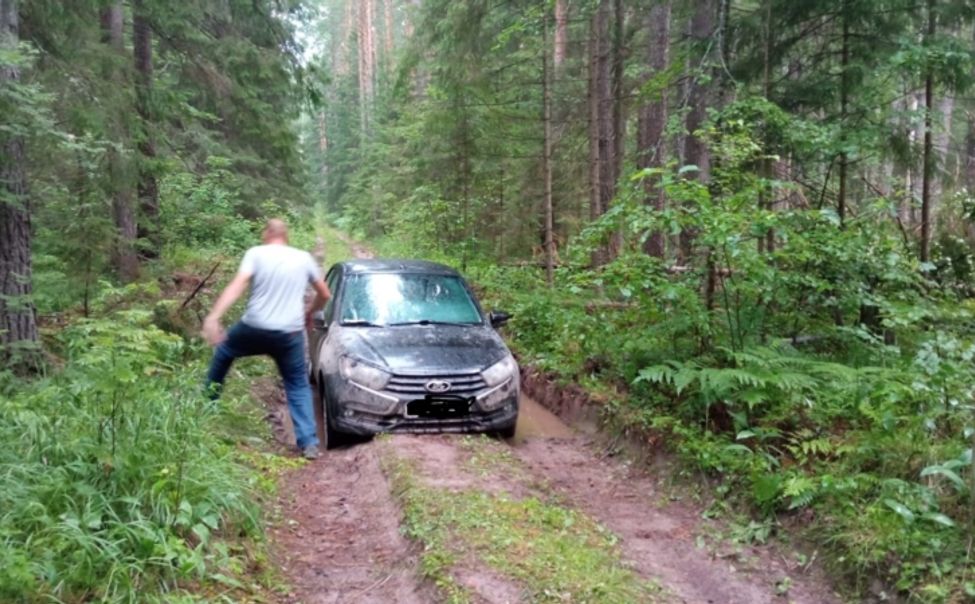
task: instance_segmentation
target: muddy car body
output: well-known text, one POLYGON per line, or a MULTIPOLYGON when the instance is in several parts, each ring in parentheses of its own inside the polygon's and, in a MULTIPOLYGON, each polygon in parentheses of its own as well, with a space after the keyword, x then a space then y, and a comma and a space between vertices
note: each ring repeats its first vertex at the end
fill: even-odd
POLYGON ((320 397, 327 446, 345 441, 347 436, 394 432, 486 432, 512 436, 518 412, 519 374, 517 364, 495 329, 509 318, 504 312, 484 313, 464 279, 451 268, 426 261, 358 260, 335 264, 325 276, 334 297, 315 321, 310 340, 310 375, 320 397))

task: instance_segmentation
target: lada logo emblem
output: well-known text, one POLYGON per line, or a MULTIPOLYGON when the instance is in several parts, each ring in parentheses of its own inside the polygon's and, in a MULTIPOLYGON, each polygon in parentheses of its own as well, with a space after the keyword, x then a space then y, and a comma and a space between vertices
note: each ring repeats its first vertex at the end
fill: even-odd
POLYGON ((446 392, 450 390, 452 386, 450 382, 443 380, 431 380, 426 383, 424 387, 428 392, 435 393, 442 393, 446 392))

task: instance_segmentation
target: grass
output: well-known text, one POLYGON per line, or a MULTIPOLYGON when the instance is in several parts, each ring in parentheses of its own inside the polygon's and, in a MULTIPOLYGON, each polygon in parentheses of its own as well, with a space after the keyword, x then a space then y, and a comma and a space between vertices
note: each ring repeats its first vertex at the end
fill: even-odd
MULTIPOLYGON (((522 587, 525 599, 535 602, 585 602, 605 604, 654 601, 661 596, 659 587, 640 578, 623 564, 618 549, 616 536, 581 512, 532 497, 517 499, 505 493, 493 494, 475 490, 452 491, 425 486, 413 466, 390 451, 387 446, 383 455, 383 467, 404 510, 404 528, 407 535, 424 546, 421 562, 422 572, 441 589, 447 602, 459 603, 472 601, 469 593, 452 574, 457 565, 484 565, 522 587)), ((475 441, 470 438, 464 446, 469 449, 475 441)))

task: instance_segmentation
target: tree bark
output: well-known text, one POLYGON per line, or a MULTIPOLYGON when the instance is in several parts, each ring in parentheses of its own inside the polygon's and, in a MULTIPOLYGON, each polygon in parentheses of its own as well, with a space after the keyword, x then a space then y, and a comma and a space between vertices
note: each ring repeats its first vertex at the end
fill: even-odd
MULTIPOLYGON (((841 132, 845 131, 848 110, 849 88, 849 80, 848 76, 849 66, 849 41, 850 37, 849 24, 849 18, 846 12, 847 1, 844 1, 843 6, 842 25, 840 90, 841 102, 840 114, 841 126, 841 132)), ((841 226, 845 223, 848 169, 848 155, 844 147, 840 152, 838 173, 839 187, 837 202, 837 212, 841 226)), ((841 133, 840 144, 845 146, 845 137, 841 133)))
POLYGON ((546 281, 549 287, 553 286, 554 274, 554 246, 553 223, 552 180, 551 151, 551 123, 550 74, 548 55, 548 34, 549 28, 547 15, 543 15, 542 72, 542 83, 543 109, 542 113, 543 129, 543 157, 544 201, 544 236, 546 281))
MULTIPOLYGON (((588 165, 590 190, 589 200, 590 220, 594 222, 603 214, 604 209, 601 204, 602 174, 601 166, 604 160, 605 154, 601 139, 601 126, 602 116, 601 105, 602 95, 600 85, 602 62, 601 52, 604 42, 605 35, 606 17, 604 4, 606 0, 602 0, 590 20, 588 80, 588 126, 589 158, 588 165)), ((594 267, 604 263, 602 249, 593 250, 591 262, 594 267)))
MULTIPOLYGON (((692 77, 688 98, 689 109, 685 123, 687 134, 684 146, 683 164, 696 166, 698 170, 696 178, 704 184, 710 180, 710 157, 708 148, 699 133, 706 120, 708 107, 711 101, 711 82, 703 82, 701 77, 707 68, 709 61, 708 53, 698 54, 698 64, 692 67, 692 77)), ((716 9, 715 0, 697 0, 690 26, 690 39, 697 49, 705 48, 714 32, 714 21, 716 9)), ((689 262, 693 254, 694 232, 686 228, 680 233, 680 259, 683 264, 689 262)))
POLYGON ((383 35, 385 69, 390 72, 393 67, 393 51, 394 47, 393 26, 393 4, 394 0, 383 0, 383 35))
MULTIPOLYGON (((139 272, 139 262, 136 250, 137 226, 133 204, 132 190, 125 159, 117 150, 111 149, 108 154, 113 219, 117 232, 117 238, 113 251, 113 264, 118 275, 122 281, 129 282, 137 280, 139 272)), ((122 0, 115 0, 102 9, 101 19, 103 43, 108 45, 114 56, 110 56, 105 69, 105 76, 107 81, 120 88, 124 86, 124 78, 120 76, 117 59, 121 59, 125 52, 123 39, 124 11, 122 0)), ((121 144, 127 142, 128 135, 120 117, 109 115, 108 119, 111 139, 121 144)))
MULTIPOLYGON (((0 363, 19 372, 28 371, 38 366, 36 312, 32 300, 31 227, 31 204, 26 173, 25 143, 22 137, 8 132, 0 132, 0 363)), ((5 53, 16 52, 19 41, 19 26, 17 0, 0 0, 0 49, 5 53)), ((0 87, 15 85, 21 79, 18 65, 0 63, 0 87)))
POLYGON ((557 75, 560 71, 565 59, 568 40, 567 34, 568 28, 568 9, 567 0, 555 0, 555 21, 554 44, 552 61, 554 70, 557 75))
POLYGON ((161 250, 159 215, 159 191, 155 171, 156 147, 154 135, 154 113, 152 103, 153 65, 151 27, 145 6, 144 0, 133 0, 133 53, 135 72, 136 109, 140 119, 140 129, 137 146, 140 157, 138 169, 139 179, 137 190, 141 215, 138 228, 138 236, 147 240, 142 254, 148 258, 157 258, 161 250))
MULTIPOLYGON (((665 90, 654 91, 655 97, 642 105, 638 111, 637 122, 637 167, 642 169, 663 167, 666 142, 664 135, 667 119, 667 102, 665 90)), ((652 6, 647 15, 646 25, 648 32, 647 54, 646 58, 648 69, 645 82, 664 73, 669 66, 670 8, 670 0, 661 0, 652 6)), ((646 204, 658 211, 663 211, 665 207, 665 195, 662 187, 657 186, 649 178, 646 182, 646 204)), ((648 254, 662 259, 665 254, 665 240, 662 231, 653 231, 644 243, 644 251, 648 254)))
POLYGON ((358 49, 360 120, 361 137, 364 142, 367 137, 370 127, 374 94, 375 45, 373 35, 373 19, 372 0, 359 0, 358 11, 358 49))
MULTIPOLYGON (((616 177, 615 173, 613 108, 614 100, 610 61, 609 18, 610 0, 600 0, 591 21, 589 48, 589 152, 590 198, 590 220, 596 221, 606 212, 613 197, 616 177)), ((605 245, 593 251, 591 262, 596 267, 608 262, 608 250, 605 245)))
MULTIPOLYGON (((921 262, 928 262, 930 258, 931 236, 931 189, 934 171, 933 135, 932 130, 933 118, 933 90, 934 86, 933 75, 929 69, 925 82, 924 148, 923 153, 923 176, 921 202, 921 234, 919 256, 921 262)), ((926 37, 929 41, 933 39, 936 32, 935 0, 928 0, 927 4, 928 18, 926 37)))

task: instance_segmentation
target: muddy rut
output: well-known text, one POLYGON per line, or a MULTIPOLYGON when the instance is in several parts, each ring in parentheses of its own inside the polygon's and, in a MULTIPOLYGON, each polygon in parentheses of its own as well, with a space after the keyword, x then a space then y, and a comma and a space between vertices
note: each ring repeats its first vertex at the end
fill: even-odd
MULTIPOLYGON (((663 587, 655 601, 698 603, 839 603, 824 577, 774 548, 734 545, 722 537, 720 525, 702 519, 700 508, 672 499, 658 484, 659 478, 606 454, 588 435, 576 432, 530 399, 523 399, 517 436, 510 441, 479 440, 489 456, 493 448, 507 462, 471 470, 471 437, 448 435, 395 435, 324 453, 322 458, 290 473, 281 484, 277 519, 269 533, 275 560, 291 592, 281 600, 288 603, 387 602, 419 603, 444 601, 436 587, 422 578, 419 562, 422 546, 404 538, 400 526, 402 515, 381 461, 391 456, 408 461, 416 468, 421 481, 433 488, 455 491, 472 489, 519 498, 533 496, 555 497, 566 506, 582 511, 617 536, 622 562, 640 576, 663 587)), ((532 602, 531 593, 518 583, 476 563, 461 561, 451 573, 476 602, 501 603, 532 602)), ((270 415, 281 439, 288 440, 286 414, 278 397, 262 396, 273 401, 270 415)))

